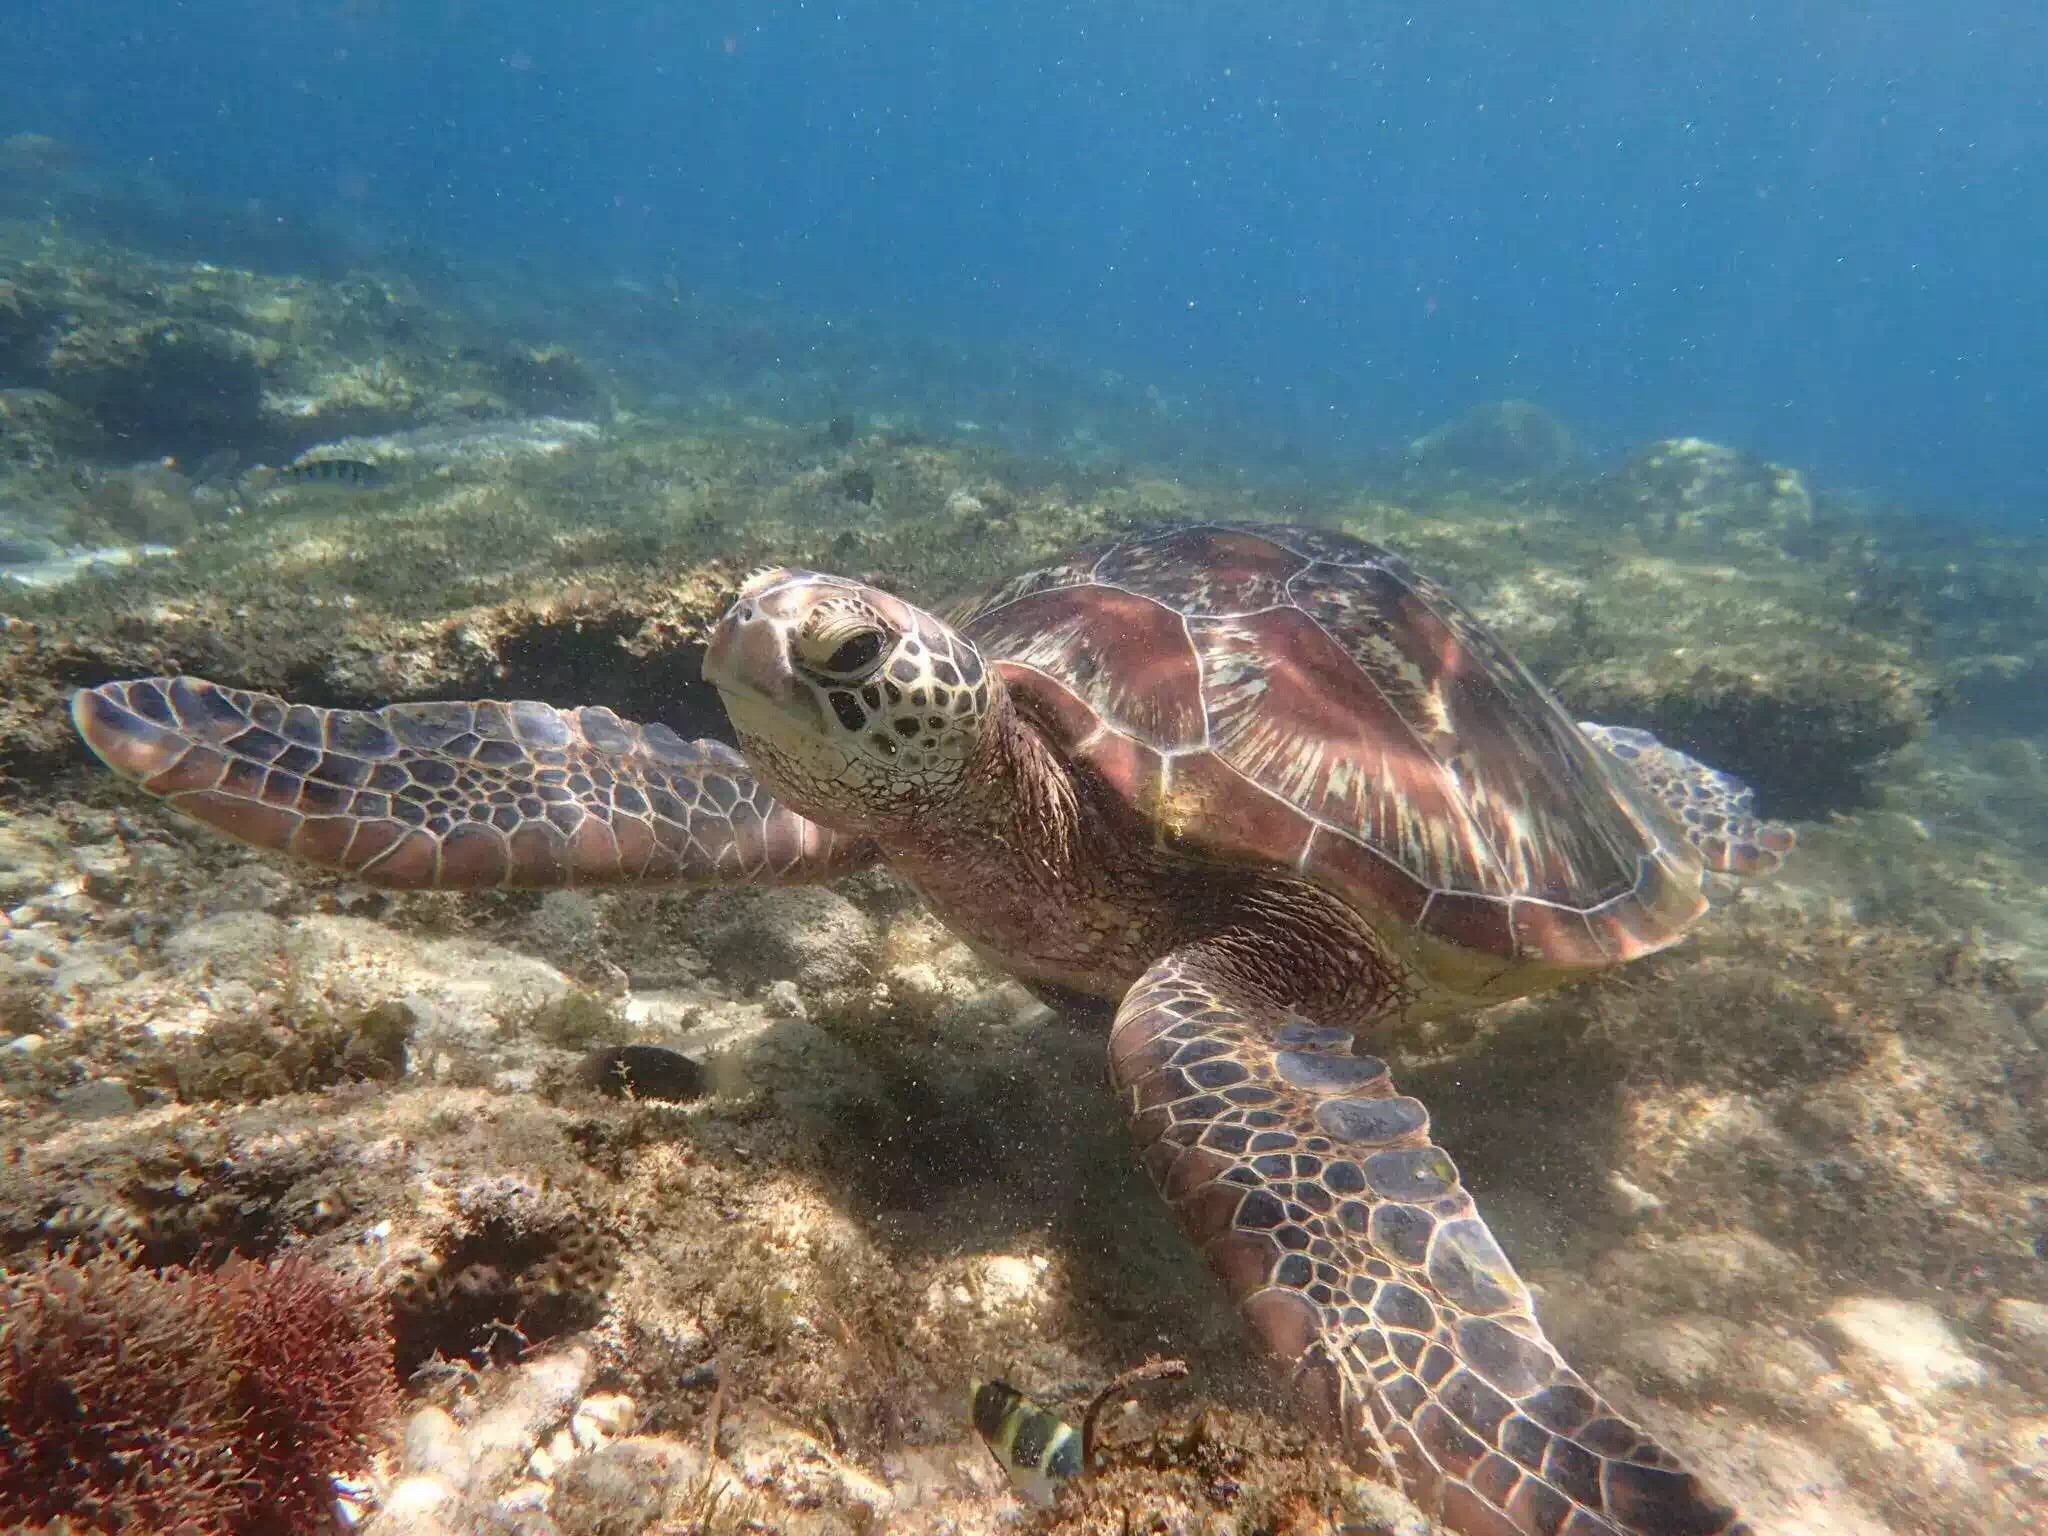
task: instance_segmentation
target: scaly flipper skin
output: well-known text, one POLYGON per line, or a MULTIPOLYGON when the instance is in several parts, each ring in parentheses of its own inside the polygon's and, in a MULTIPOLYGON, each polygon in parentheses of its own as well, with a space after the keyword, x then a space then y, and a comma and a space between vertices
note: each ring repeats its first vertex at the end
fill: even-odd
POLYGON ((1461 1536, 1747 1536, 1751 1528, 1654 1442, 1618 1417, 1562 1360, 1540 1332, 1528 1294, 1480 1218, 1449 1157, 1431 1143, 1423 1105, 1395 1092, 1384 1062, 1350 1053, 1351 1033, 1296 1016, 1257 980, 1286 970, 1210 940, 1163 958, 1128 992, 1110 1041, 1112 1079, 1131 1111, 1144 1165, 1190 1235, 1229 1286, 1262 1343, 1280 1359, 1301 1404, 1362 1465, 1390 1459, 1410 1497, 1461 1536))
POLYGON ((714 741, 685 742, 662 726, 636 726, 599 707, 567 711, 532 702, 421 703, 367 711, 325 710, 181 676, 118 682, 79 692, 71 704, 77 730, 99 758, 184 814, 235 839, 395 889, 562 888, 624 882, 804 882, 831 878, 872 861, 873 845, 829 830, 776 803, 731 748, 714 741))
POLYGON ((1753 791, 1741 781, 1662 743, 1653 733, 1635 728, 1578 722, 1585 736, 1631 770, 1639 782, 1675 817, 1708 868, 1723 873, 1754 877, 1775 872, 1796 842, 1793 831, 1782 824, 1764 821, 1755 815, 1753 791))

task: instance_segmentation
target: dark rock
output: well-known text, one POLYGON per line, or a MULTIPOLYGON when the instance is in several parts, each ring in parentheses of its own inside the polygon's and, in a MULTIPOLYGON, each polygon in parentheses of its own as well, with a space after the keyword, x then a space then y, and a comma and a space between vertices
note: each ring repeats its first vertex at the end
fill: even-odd
POLYGON ((1691 656, 1669 651, 1570 668, 1555 683, 1576 717, 1647 728, 1664 741, 1755 787, 1767 815, 1810 819, 1869 801, 1873 778, 1889 755, 1925 734, 1930 714, 1925 678, 1903 666, 1818 653, 1801 656, 1781 652, 1761 664, 1739 650, 1725 656, 1691 656))
POLYGON ((1580 457, 1570 430, 1553 414, 1529 402, 1509 400, 1477 406, 1451 422, 1410 443, 1409 462, 1425 472, 1475 475, 1496 479, 1523 479, 1562 473, 1580 457))
POLYGON ((629 1044, 602 1048, 587 1055, 578 1069, 578 1081, 610 1097, 682 1102, 702 1097, 709 1089, 708 1075, 702 1065, 673 1049, 653 1044, 629 1044))
POLYGON ((57 558, 61 553, 59 546, 47 538, 36 534, 20 532, 0 524, 0 566, 15 565, 31 565, 57 558))
POLYGON ((0 389, 0 465, 16 469, 42 470, 102 456, 108 447, 104 432, 89 414, 46 390, 25 388, 0 389))
POLYGON ((13 283, 0 279, 0 387, 36 382, 43 376, 50 335, 58 316, 51 307, 24 293, 13 283))
POLYGON ((594 373, 571 351, 559 345, 511 352, 496 363, 493 382, 508 401, 522 410, 543 413, 589 414, 602 404, 603 392, 594 373))
POLYGON ((50 355, 51 390, 90 415, 132 457, 185 456, 197 459, 219 448, 257 440, 264 431, 263 369, 254 339, 216 324, 169 319, 157 319, 118 328, 81 327, 62 338, 50 355))

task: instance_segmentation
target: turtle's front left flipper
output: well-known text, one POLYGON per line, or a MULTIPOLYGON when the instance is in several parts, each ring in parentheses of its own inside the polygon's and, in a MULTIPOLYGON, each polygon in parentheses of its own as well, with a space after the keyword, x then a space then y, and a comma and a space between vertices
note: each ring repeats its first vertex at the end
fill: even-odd
POLYGON ((1112 1078, 1131 1111, 1144 1165, 1192 1238, 1231 1289, 1261 1342, 1277 1356, 1302 1405, 1361 1465, 1390 1460, 1409 1496, 1461 1536, 1735 1536, 1750 1528, 1659 1445, 1617 1416, 1561 1359, 1539 1329, 1528 1294, 1478 1215, 1448 1155, 1431 1143, 1424 1106, 1395 1092, 1384 1062, 1350 1053, 1351 1033, 1308 1023, 1270 993, 1261 979, 1288 974, 1247 945, 1197 944, 1158 961, 1123 1000, 1110 1042, 1112 1078))
POLYGON ((72 718, 88 746, 111 767, 193 819, 255 847, 279 851, 390 888, 570 887, 620 882, 790 882, 825 879, 868 863, 873 846, 831 831, 776 803, 731 748, 713 741, 686 742, 663 727, 634 725, 601 708, 560 710, 535 702, 407 703, 375 711, 327 710, 183 677, 109 683, 75 695, 72 718))

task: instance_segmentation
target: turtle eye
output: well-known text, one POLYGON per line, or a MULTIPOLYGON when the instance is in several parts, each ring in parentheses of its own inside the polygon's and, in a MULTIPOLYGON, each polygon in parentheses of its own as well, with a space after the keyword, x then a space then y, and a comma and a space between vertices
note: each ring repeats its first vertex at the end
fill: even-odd
POLYGON ((883 646, 883 637, 880 632, 870 630, 857 635, 838 646, 825 663, 825 669, 843 675, 865 674, 879 661, 883 646))
POLYGON ((837 680, 861 678, 878 666, 889 638, 885 632, 866 623, 855 627, 843 624, 830 624, 815 632, 800 635, 797 642, 798 658, 813 670, 837 680))

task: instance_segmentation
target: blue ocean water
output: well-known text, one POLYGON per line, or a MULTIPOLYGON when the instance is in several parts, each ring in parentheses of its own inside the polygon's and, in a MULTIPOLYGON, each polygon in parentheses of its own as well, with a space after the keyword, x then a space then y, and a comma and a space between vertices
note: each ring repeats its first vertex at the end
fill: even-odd
POLYGON ((1250 432, 1281 432, 1309 455, 1393 444, 1475 402, 1520 395, 1550 406, 1600 447, 1684 431, 1717 437, 1846 484, 2037 524, 2048 481, 2038 426, 2048 414, 2048 310, 2038 266, 2048 222, 2048 10, 1982 0, 1932 7, 1895 0, 1386 4, 1371 0, 961 5, 950 0, 731 0, 705 4, 443 0, 110 0, 90 6, 9 1, 0 132, 37 131, 282 220, 305 218, 555 271, 765 291, 810 310, 943 335, 1047 345, 1179 395, 1219 402, 1250 432))

